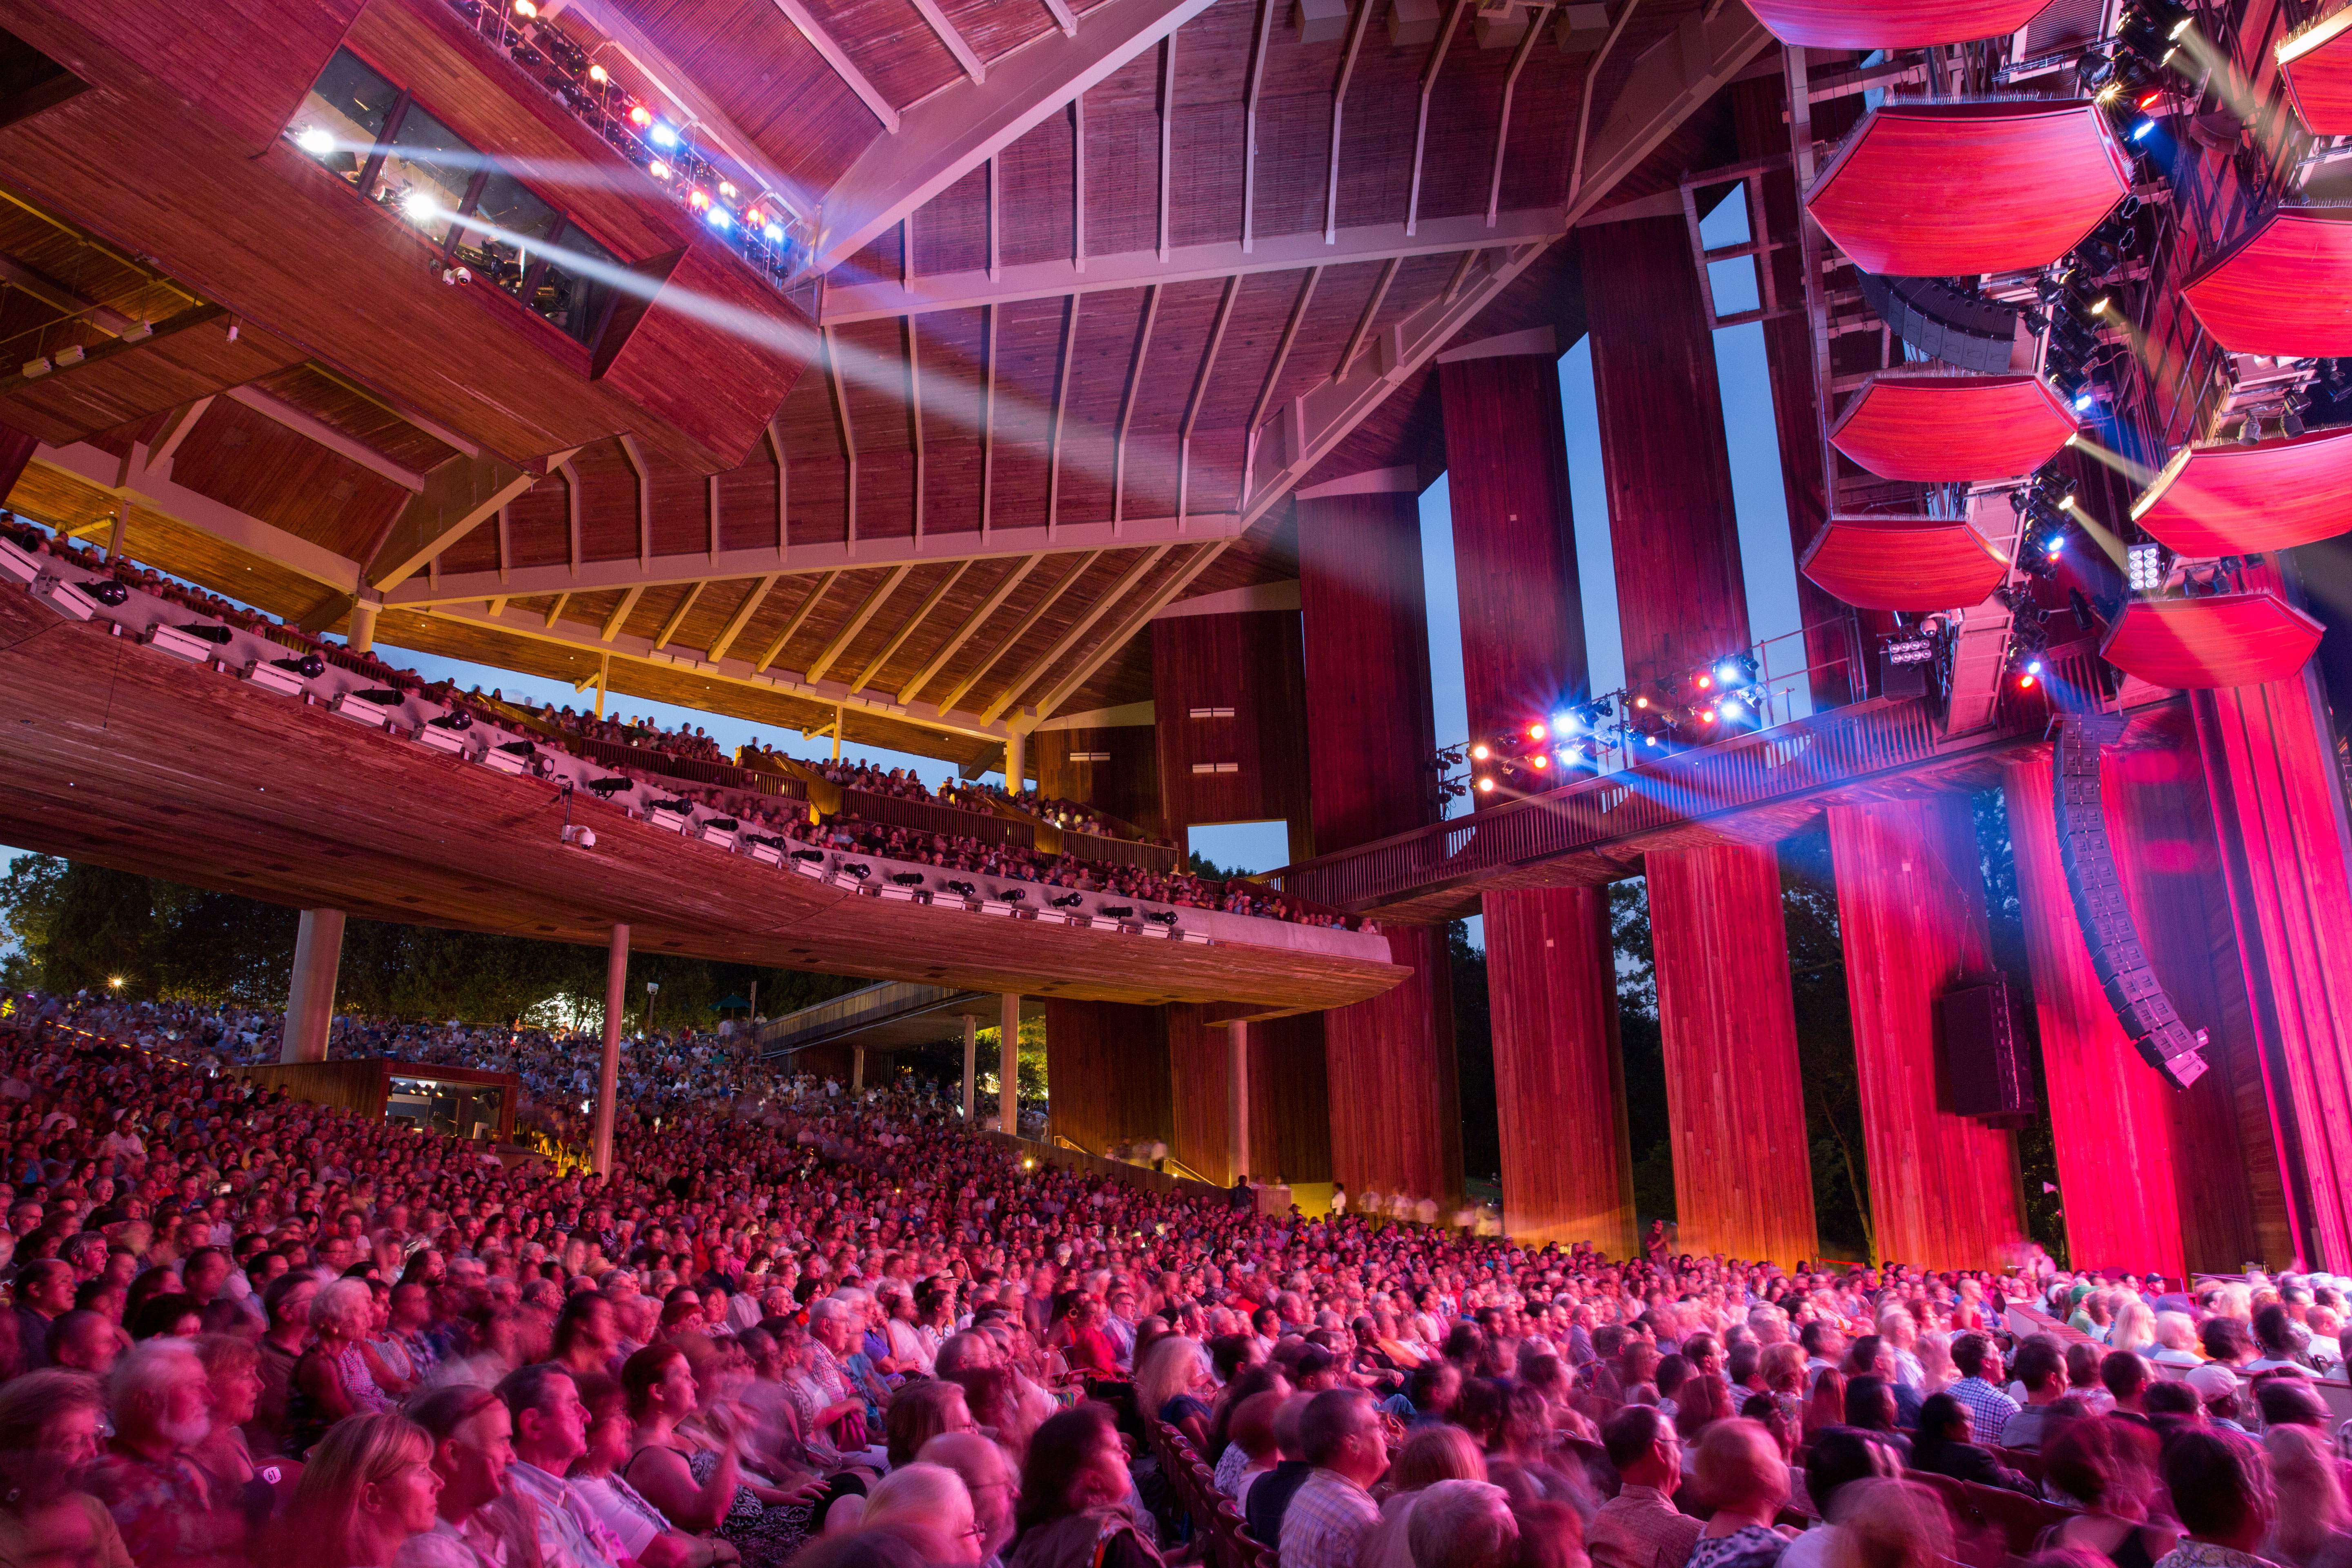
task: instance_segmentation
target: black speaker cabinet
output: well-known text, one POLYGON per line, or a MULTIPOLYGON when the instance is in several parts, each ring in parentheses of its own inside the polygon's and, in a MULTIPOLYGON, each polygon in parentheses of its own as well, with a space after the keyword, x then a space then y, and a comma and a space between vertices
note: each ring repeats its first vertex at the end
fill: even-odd
POLYGON ((1936 1000, 1945 1050, 1947 1085, 1953 1113, 2006 1125, 2020 1125, 2038 1108, 2017 1000, 2004 974, 1969 976, 1936 1000))

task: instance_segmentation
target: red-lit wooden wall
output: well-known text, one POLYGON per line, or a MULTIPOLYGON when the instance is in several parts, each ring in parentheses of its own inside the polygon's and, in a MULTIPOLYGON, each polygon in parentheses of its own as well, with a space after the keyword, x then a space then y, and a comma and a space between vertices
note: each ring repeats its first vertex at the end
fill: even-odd
POLYGON ((1153 725, 1124 726, 1040 731, 1029 737, 1030 764, 1043 796, 1085 804, 1147 831, 1164 834, 1160 796, 1159 763, 1153 725))
MULTIPOLYGON (((1297 504, 1307 679, 1306 735, 1312 769, 1313 837, 1326 853, 1423 826, 1437 817, 1433 779, 1424 768, 1434 749, 1418 516, 1415 495, 1381 479, 1365 478, 1356 493, 1304 496, 1297 504)), ((1388 931, 1392 960, 1413 968, 1413 977, 1378 998, 1321 1016, 1328 1089, 1329 1173, 1351 1190, 1404 1191, 1450 1203, 1462 1188, 1460 1120, 1449 960, 1442 927, 1395 927, 1388 931)), ((1303 1051, 1296 1070, 1307 1077, 1303 1051)))
POLYGON ((1291 861, 1311 858, 1305 687, 1300 612, 1277 610, 1172 616, 1152 622, 1153 693, 1159 763, 1159 793, 1168 835, 1179 841, 1192 825, 1284 820, 1289 828, 1291 861), (1208 716, 1228 709, 1231 716, 1208 716))
POLYGON ((1827 811, 1869 1176, 1872 1239, 1878 1259, 1938 1260, 1943 1268, 1995 1268, 2015 1256, 2025 1236, 2012 1135, 1949 1110, 1954 1047, 1939 1026, 1935 1002, 1945 991, 1990 969, 1980 862, 1966 797, 1948 795, 1907 801, 1832 806, 1827 811))
POLYGON ((1312 1014, 1248 1024, 1249 1169, 1238 1173, 1231 1163, 1232 1055, 1229 1026, 1207 1027, 1201 1005, 1178 1004, 1166 1008, 1170 1058, 1172 1067, 1173 1154, 1188 1168, 1203 1178, 1228 1184, 1240 1173, 1298 1183, 1326 1183, 1331 1175, 1330 1138, 1322 1015, 1312 1014))
POLYGON ((1169 1020, 1164 1007, 1048 998, 1045 1005, 1050 1131, 1097 1154, 1117 1142, 1139 1138, 1171 1140, 1174 1134, 1169 1020))

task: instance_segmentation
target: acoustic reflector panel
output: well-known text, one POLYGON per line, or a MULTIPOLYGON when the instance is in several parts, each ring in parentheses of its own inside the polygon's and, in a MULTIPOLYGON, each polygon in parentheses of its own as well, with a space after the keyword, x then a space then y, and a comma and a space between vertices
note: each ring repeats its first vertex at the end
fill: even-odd
POLYGON ((2352 531, 2352 426, 2315 432, 2252 446, 2227 443, 2181 449, 2132 507, 2132 520, 2177 554, 2200 559, 2291 548, 2352 531))
POLYGON ((2200 323, 2221 346, 2232 352, 2290 358, 2335 357, 2352 354, 2352 208, 2280 207, 2239 244, 2187 280, 2183 291, 2200 323))
POLYGON ((1915 517, 1832 517, 1806 550, 1800 565, 1808 578, 1848 604, 1865 609, 1919 612, 1976 606, 1988 598, 2007 574, 2008 562, 1964 521, 1915 517))
POLYGON ((2050 0, 1748 0, 1748 8, 1783 44, 1819 48, 1896 49, 1960 43, 2017 33, 2050 4, 2050 0))
POLYGON ((2032 374, 1975 375, 1937 373, 1882 372, 1870 375, 1832 426, 1830 440, 1839 450, 1871 472, 1885 479, 1927 483, 2014 479, 2032 473, 2058 452, 2079 426, 2059 394, 2032 374))
POLYGON ((2322 638, 2321 624, 2267 590, 2206 597, 2131 601, 2111 626, 2100 650, 2106 661, 2156 687, 2181 689, 2258 685, 2294 675, 2303 668, 2322 638))

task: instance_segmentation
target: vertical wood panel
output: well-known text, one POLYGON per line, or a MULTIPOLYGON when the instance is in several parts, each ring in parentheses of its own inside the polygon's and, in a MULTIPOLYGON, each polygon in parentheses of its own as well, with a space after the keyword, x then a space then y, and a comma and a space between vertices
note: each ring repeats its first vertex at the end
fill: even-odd
POLYGON ((1557 356, 1538 353, 1441 363, 1439 373, 1461 618, 1465 689, 1471 737, 1489 735, 1548 716, 1565 700, 1582 700, 1590 686, 1575 550, 1557 356))
POLYGON ((1229 1158, 1230 1114, 1230 1058, 1225 1031, 1206 1027, 1201 1004, 1171 1004, 1163 1009, 1171 1080, 1171 1149, 1176 1159, 1204 1179, 1227 1185, 1236 1177, 1229 1158))
POLYGON ((1750 643, 1717 369, 1685 224, 1675 216, 1626 221, 1581 232, 1580 248, 1627 676, 1631 682, 1675 678, 1750 643))
POLYGON ((1177 1158, 1203 1178, 1228 1184, 1241 1173, 1269 1182, 1278 1177, 1292 1183, 1318 1183, 1330 1180, 1330 1139, 1321 1015, 1312 1014, 1248 1025, 1251 1170, 1236 1173, 1230 1161, 1231 1058, 1230 1027, 1206 1027, 1201 1005, 1178 1004, 1166 1008, 1175 1131, 1171 1145, 1177 1158))
POLYGON ((1645 858, 1667 1083, 1680 1250, 1790 1263, 1817 1255, 1817 1237, 1776 852, 1770 847, 1727 846, 1650 853, 1645 858))
POLYGON ((1632 1256, 1637 1238, 1622 1068, 1620 1061, 1607 888, 1593 887, 1488 894, 1484 904, 1506 1232, 1523 1244, 1590 1242, 1610 1257, 1632 1256))
POLYGON ((1437 927, 1399 927, 1386 931, 1393 963, 1412 968, 1412 976, 1377 998, 1323 1015, 1329 1086, 1331 1173, 1353 1193, 1367 1189, 1432 1196, 1450 1208, 1462 1190, 1459 1093, 1445 932, 1437 927))
POLYGON ((1937 1024, 1934 999, 1963 979, 1990 970, 1980 867, 1964 797, 1941 796, 1860 806, 1832 805, 1827 810, 1867 1156, 1874 1243, 1880 1260, 1927 1261, 1944 1268, 1994 1268, 2014 1257, 2024 1234, 2011 1134, 1949 1112, 1950 1046, 1937 1024))
POLYGON ((2126 888, 2147 955, 2186 1023, 2208 1032, 2210 1072, 2184 1092, 2158 1088, 2172 1126, 2173 1164, 2185 1263, 2188 1269, 2234 1273, 2249 1259, 2288 1257, 2293 1247, 2261 1067, 2201 768, 2194 750, 2185 745, 2108 753, 2105 773, 2107 816, 2126 888))
POLYGON ((1032 760, 1043 795, 1087 805, 1152 833, 1163 833, 1155 726, 1124 726, 1036 731, 1031 738, 1032 760), (1073 762, 1072 753, 1109 753, 1105 762, 1073 762))
POLYGON ((2352 1267, 2352 1159, 2342 1132, 2352 1121, 2352 876, 2347 876, 2343 805, 2312 672, 2263 686, 2191 692, 2190 698, 2255 1026, 2300 1267, 2338 1270, 2352 1267))
POLYGON ((1426 763, 1435 749, 1417 498, 1407 492, 1307 500, 1297 504, 1313 829, 1317 848, 1325 855, 1425 825, 1436 818, 1426 763))
POLYGON ((1298 612, 1260 611, 1209 616, 1181 616, 1152 622, 1154 712, 1160 749, 1160 795, 1170 835, 1181 844, 1183 830, 1193 825, 1280 819, 1289 824, 1293 860, 1311 858, 1303 658, 1298 612), (1195 708, 1231 708, 1232 718, 1192 718, 1195 708), (1231 773, 1194 773, 1194 765, 1234 764, 1231 773))
POLYGON ((1139 1138, 1173 1139, 1169 1027, 1163 1008, 1145 1005, 1048 998, 1046 1003, 1048 1087, 1052 1131, 1097 1154, 1118 1142, 1139 1138))

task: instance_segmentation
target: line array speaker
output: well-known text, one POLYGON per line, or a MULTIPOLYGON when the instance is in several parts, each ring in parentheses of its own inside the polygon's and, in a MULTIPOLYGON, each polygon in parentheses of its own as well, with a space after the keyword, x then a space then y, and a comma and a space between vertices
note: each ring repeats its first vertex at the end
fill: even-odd
POLYGON ((2021 1125, 2038 1105, 2018 1016, 2018 1003, 2005 974, 1998 973, 1967 977, 1936 999, 1944 1047, 1945 1072, 1952 1113, 2005 1125, 2021 1125))
POLYGON ((2116 864, 2104 814, 2100 763, 2103 748, 2120 735, 2124 721, 2110 715, 2075 714, 2062 720, 2053 751, 2056 830, 2074 909, 2093 964, 2117 1019, 2142 1057, 2177 1088, 2187 1088, 2209 1068, 2201 1054, 2207 1043, 2206 1030, 2190 1030, 2179 1016, 2146 957, 2116 864))

